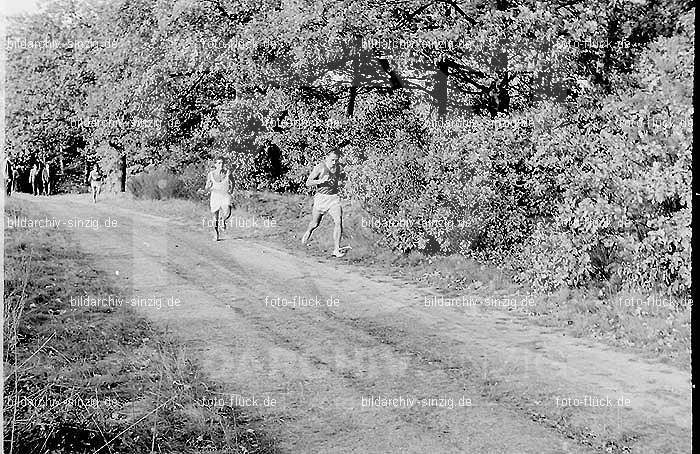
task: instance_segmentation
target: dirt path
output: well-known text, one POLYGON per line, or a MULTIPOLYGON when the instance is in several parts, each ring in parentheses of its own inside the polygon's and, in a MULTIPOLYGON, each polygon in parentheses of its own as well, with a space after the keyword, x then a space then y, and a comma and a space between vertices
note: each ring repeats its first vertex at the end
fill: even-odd
POLYGON ((32 197, 17 195, 57 218, 60 228, 70 228, 98 269, 110 273, 125 292, 142 298, 161 297, 161 307, 146 306, 139 308, 146 316, 177 333, 214 379, 227 389, 220 402, 245 404, 251 414, 262 417, 261 427, 273 436, 283 452, 432 453, 551 453, 596 452, 589 442, 603 452, 691 452, 691 387, 689 374, 662 364, 653 364, 589 341, 571 338, 558 331, 525 325, 507 312, 488 312, 469 307, 428 307, 423 303, 435 293, 381 275, 371 280, 343 262, 301 257, 241 238, 233 228, 223 235, 226 240, 215 244, 198 219, 189 224, 101 203, 93 205, 87 196, 32 197), (311 304, 282 305, 296 296, 313 300, 311 304), (80 221, 98 220, 99 228, 77 226, 80 221), (175 307, 166 303, 171 297, 180 301, 175 307), (599 440, 617 440, 602 447, 599 440))

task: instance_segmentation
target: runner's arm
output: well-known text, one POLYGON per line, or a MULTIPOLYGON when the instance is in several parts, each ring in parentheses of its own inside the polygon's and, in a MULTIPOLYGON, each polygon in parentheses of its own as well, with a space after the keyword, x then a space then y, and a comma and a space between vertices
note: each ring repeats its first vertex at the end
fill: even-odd
POLYGON ((204 190, 206 191, 210 191, 212 187, 211 174, 212 173, 208 173, 207 175, 207 179, 206 181, 204 190))
POLYGON ((229 184, 229 193, 232 193, 233 191, 234 185, 234 181, 230 170, 231 169, 227 170, 227 176, 229 184))
POLYGON ((234 183, 230 169, 228 170, 227 171, 227 177, 229 182, 229 186, 230 204, 231 209, 235 209, 236 207, 234 200, 234 193, 233 195, 234 187, 234 183))
POLYGON ((308 177, 306 183, 307 187, 317 186, 327 181, 328 177, 321 179, 317 178, 321 172, 320 166, 316 166, 311 172, 308 177))

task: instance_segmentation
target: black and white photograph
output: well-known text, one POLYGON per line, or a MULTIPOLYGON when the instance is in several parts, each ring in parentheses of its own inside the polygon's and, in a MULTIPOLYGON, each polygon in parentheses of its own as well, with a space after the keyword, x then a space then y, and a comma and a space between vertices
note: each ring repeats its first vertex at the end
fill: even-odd
POLYGON ((700 191, 693 174, 695 3, 689 0, 3 0, 0 27, 0 143, 3 165, 2 450, 4 454, 686 454, 692 453, 692 246, 693 204, 700 191))

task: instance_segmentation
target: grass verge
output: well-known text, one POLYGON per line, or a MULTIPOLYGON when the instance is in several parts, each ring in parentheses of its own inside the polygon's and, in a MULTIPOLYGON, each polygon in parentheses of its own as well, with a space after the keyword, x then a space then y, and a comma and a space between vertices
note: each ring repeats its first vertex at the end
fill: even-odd
MULTIPOLYGON (((82 295, 114 295, 120 293, 81 256, 68 232, 58 229, 22 229, 5 227, 4 233, 5 247, 4 326, 4 394, 3 401, 5 453, 155 453, 275 453, 273 442, 257 429, 258 422, 237 408, 225 405, 214 407, 202 405, 221 391, 202 372, 176 339, 154 327, 128 307, 92 306, 73 304, 82 295)), ((20 201, 6 199, 5 216, 10 217, 25 215, 20 201)))

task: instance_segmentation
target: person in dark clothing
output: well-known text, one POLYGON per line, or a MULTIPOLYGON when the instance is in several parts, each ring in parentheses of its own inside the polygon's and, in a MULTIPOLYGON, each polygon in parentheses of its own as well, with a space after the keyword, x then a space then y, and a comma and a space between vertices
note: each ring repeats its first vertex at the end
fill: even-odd
POLYGON ((309 240, 313 232, 319 225, 322 217, 326 213, 330 214, 335 223, 333 236, 334 242, 334 250, 332 255, 336 257, 341 257, 346 254, 342 251, 348 248, 341 248, 340 243, 342 235, 342 209, 339 196, 339 181, 345 177, 338 162, 339 154, 334 151, 330 151, 327 155, 325 159, 314 167, 309 176, 306 183, 307 187, 315 187, 316 189, 312 211, 312 216, 307 229, 302 238, 302 244, 306 244, 309 240))
POLYGON ((4 167, 4 172, 3 174, 6 192, 6 195, 9 196, 11 195, 13 184, 13 174, 14 176, 13 167, 10 158, 6 156, 4 167))

